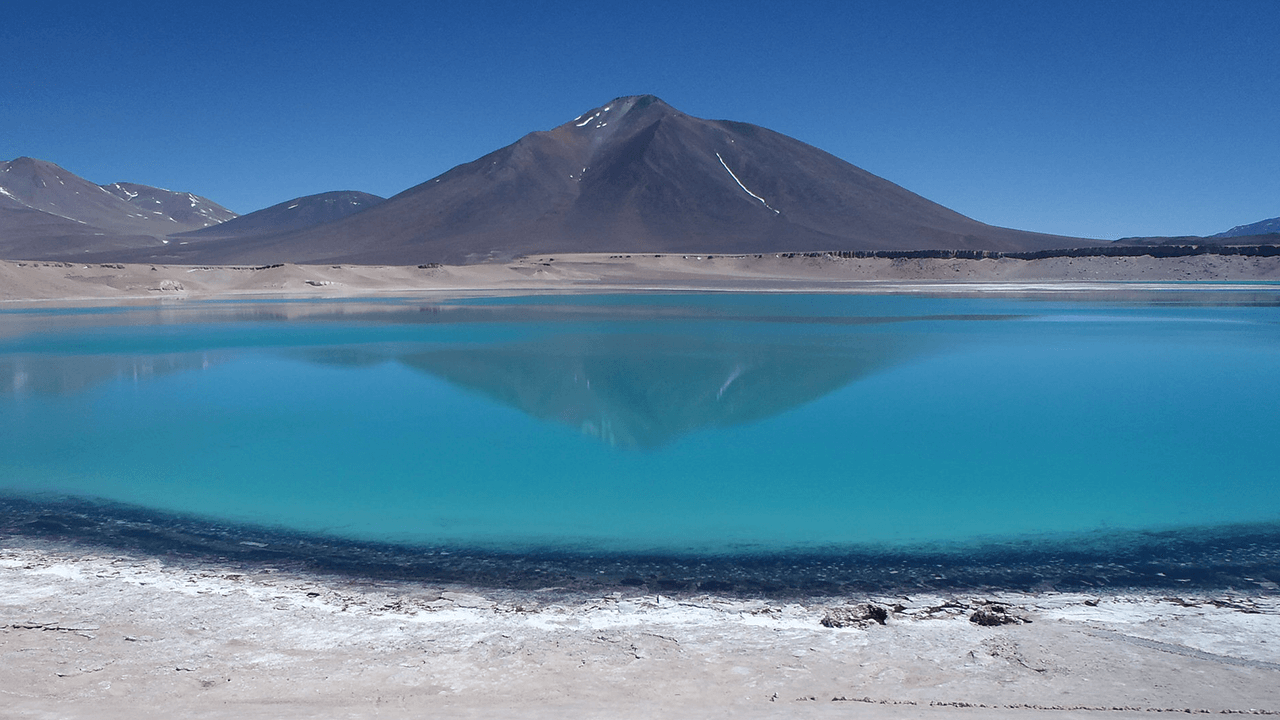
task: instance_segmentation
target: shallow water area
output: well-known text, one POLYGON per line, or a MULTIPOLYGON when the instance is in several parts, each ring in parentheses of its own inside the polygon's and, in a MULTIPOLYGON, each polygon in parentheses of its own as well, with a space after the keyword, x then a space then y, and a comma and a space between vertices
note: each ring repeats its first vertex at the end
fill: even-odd
POLYGON ((1187 532, 1244 525, 1269 533, 1280 518, 1272 449, 1280 400, 1280 290, 1263 285, 1237 290, 1154 289, 1135 293, 1018 296, 673 294, 497 298, 451 301, 197 302, 122 308, 28 310, 0 312, 0 491, 24 501, 100 500, 158 513, 350 541, 515 553, 558 552, 678 556, 766 555, 777 558, 928 548, 930 553, 986 545, 1187 532))

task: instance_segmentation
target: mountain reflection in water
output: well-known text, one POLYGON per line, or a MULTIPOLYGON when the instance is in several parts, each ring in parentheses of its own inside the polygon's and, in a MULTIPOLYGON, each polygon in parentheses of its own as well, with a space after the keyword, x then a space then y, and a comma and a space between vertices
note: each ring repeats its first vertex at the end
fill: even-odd
MULTIPOLYGON (((1153 293, 1153 301, 865 296, 746 295, 492 298, 432 304, 421 299, 380 302, 183 304, 99 310, 34 309, 0 312, 0 496, 102 500, 168 513, 344 538, 446 548, 690 554, 823 551, 872 546, 891 548, 1116 531, 1143 533, 1280 519, 1272 437, 1280 390, 1274 371, 1280 339, 1274 306, 1188 303, 1182 290, 1153 293)), ((1226 564, 1247 545, 1212 550, 1226 564)), ((1252 568, 1229 577, 1259 577, 1252 568)))
POLYGON ((603 334, 562 335, 519 344, 446 349, 415 353, 398 358, 406 366, 426 372, 542 419, 568 425, 617 447, 658 448, 699 429, 748 423, 806 404, 902 358, 905 350, 888 336, 834 339, 828 336, 792 335, 784 339, 742 335, 651 334, 639 335, 603 334))
POLYGON ((155 377, 207 368, 230 359, 227 352, 199 352, 193 353, 123 356, 93 355, 52 356, 36 355, 0 356, 0 395, 10 394, 73 395, 84 392, 96 386, 113 381, 143 382, 155 377))
POLYGON ((536 305, 409 308, 381 306, 214 306, 189 314, 170 311, 60 318, 63 332, 29 332, 10 342, 16 352, 0 352, 0 395, 73 395, 110 382, 144 382, 164 375, 205 370, 267 354, 355 372, 394 362, 543 420, 568 426, 620 448, 660 449, 696 430, 750 423, 807 404, 856 380, 920 353, 926 341, 920 333, 896 331, 893 326, 920 320, 994 319, 989 316, 755 315, 756 307, 536 305), (84 327, 92 332, 82 336, 69 331, 84 327))

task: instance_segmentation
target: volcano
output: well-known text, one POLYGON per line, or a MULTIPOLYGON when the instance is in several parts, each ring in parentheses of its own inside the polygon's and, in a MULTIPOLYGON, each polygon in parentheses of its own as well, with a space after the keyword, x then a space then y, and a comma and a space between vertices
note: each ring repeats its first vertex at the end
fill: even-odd
POLYGON ((152 248, 125 259, 156 262, 213 264, 324 263, 386 264, 475 263, 538 253, 584 252, 741 254, 836 250, 971 250, 1027 251, 1096 245, 1102 242, 994 227, 961 215, 819 149, 773 131, 747 123, 695 118, 650 95, 620 97, 550 130, 534 132, 513 143, 343 219, 266 237, 233 237, 152 248))

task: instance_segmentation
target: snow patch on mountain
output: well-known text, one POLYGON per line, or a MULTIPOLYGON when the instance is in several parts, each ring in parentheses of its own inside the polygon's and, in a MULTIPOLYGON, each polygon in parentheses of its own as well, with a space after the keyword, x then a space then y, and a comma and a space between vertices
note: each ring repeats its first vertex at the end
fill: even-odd
POLYGON ((1212 236, 1215 238, 1227 238, 1280 233, 1280 217, 1277 217, 1249 224, 1236 226, 1229 230, 1212 236))
POLYGON ((760 202, 768 209, 772 211, 776 214, 780 214, 780 211, 770 206, 765 199, 748 189, 737 176, 729 167, 721 155, 717 151, 716 156, 721 164, 743 191, 760 202))

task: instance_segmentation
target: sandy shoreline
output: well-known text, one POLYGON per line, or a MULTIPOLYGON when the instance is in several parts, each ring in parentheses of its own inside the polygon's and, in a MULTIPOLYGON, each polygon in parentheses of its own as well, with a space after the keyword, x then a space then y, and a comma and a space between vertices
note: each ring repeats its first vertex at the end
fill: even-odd
POLYGON ((109 552, 29 539, 0 548, 0 691, 3 717, 761 717, 1135 717, 1157 712, 1280 714, 1280 597, 1221 593, 1173 597, 1147 593, 965 593, 835 598, 807 603, 694 595, 616 594, 591 597, 557 590, 492 591, 438 584, 374 582, 254 566, 109 552), (843 609, 869 602, 887 610, 883 626, 873 619, 827 628, 843 609), (982 627, 970 618, 995 606, 1027 622, 982 627))
POLYGON ((171 266, 0 261, 0 305, 36 301, 70 303, 186 298, 195 299, 274 297, 336 298, 434 294, 453 296, 486 293, 689 291, 828 292, 974 292, 1095 291, 1132 283, 1145 287, 1159 283, 1280 281, 1280 257, 1202 256, 1158 259, 1149 257, 968 260, 815 257, 569 254, 523 258, 508 262, 461 266, 280 265, 257 268, 171 266))

